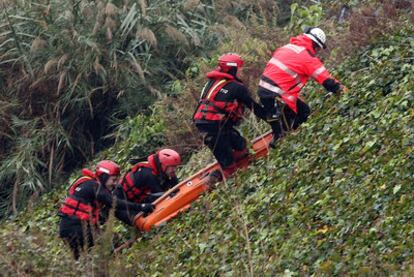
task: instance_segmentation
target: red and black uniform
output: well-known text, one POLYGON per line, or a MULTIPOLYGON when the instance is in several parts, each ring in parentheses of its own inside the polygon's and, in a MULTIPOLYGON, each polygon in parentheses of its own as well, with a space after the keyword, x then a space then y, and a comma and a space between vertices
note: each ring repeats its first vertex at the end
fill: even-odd
POLYGON ((286 131, 290 129, 295 129, 302 123, 306 121, 310 113, 309 106, 298 97, 301 90, 311 78, 321 84, 330 92, 336 93, 339 92, 341 85, 337 80, 333 78, 316 55, 315 44, 310 38, 304 35, 291 38, 290 43, 276 50, 267 64, 260 79, 258 93, 262 103, 268 115, 273 115, 279 113, 284 117, 283 120, 278 120, 271 124, 274 134, 281 134, 281 127, 286 131), (282 107, 277 111, 277 106, 275 106, 275 98, 280 101, 282 107))
POLYGON ((207 74, 208 80, 202 91, 199 104, 193 116, 194 123, 201 133, 205 133, 204 142, 212 151, 220 165, 225 169, 234 163, 234 151, 246 151, 246 141, 234 127, 243 118, 243 111, 245 107, 254 111, 255 115, 263 119, 265 118, 265 113, 262 107, 252 99, 246 86, 234 75, 215 70, 207 74))
MULTIPOLYGON (((121 184, 115 188, 114 195, 119 199, 123 199, 137 203, 150 203, 156 200, 165 191, 178 184, 178 179, 176 176, 170 177, 161 172, 159 162, 157 162, 157 155, 150 155, 148 158, 148 162, 141 162, 134 165, 130 171, 125 174, 121 181, 121 184)), ((132 221, 135 214, 129 215, 116 212, 116 217, 126 223, 131 224, 132 221)))
POLYGON ((59 236, 68 242, 77 260, 79 257, 80 251, 83 247, 85 243, 85 235, 88 248, 92 247, 94 243, 93 234, 97 227, 98 223, 102 223, 99 217, 102 211, 108 210, 113 207, 113 203, 115 203, 117 212, 124 213, 128 210, 135 211, 137 214, 141 209, 140 205, 114 198, 109 190, 101 184, 91 171, 87 170, 82 170, 83 176, 73 183, 69 189, 68 195, 59 211, 59 215, 61 218, 59 236))

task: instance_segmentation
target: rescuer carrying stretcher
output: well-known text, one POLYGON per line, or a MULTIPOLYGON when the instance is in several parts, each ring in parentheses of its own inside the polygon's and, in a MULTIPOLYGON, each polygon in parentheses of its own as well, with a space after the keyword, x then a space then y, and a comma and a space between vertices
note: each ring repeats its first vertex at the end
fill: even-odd
MULTIPOLYGON (((122 178, 120 184, 115 188, 114 193, 117 199, 122 199, 138 203, 150 203, 154 201, 166 191, 177 184, 179 181, 175 173, 176 169, 181 163, 181 157, 175 150, 169 149, 163 149, 147 157, 147 162, 140 162, 134 165, 122 178)), ((127 212, 119 211, 115 212, 116 217, 125 223, 131 225, 137 212, 133 210, 127 210, 127 212)))
POLYGON ((297 129, 299 125, 306 121, 310 113, 310 108, 299 96, 301 90, 306 84, 310 78, 323 85, 326 90, 337 95, 340 91, 347 92, 347 88, 341 84, 338 80, 334 79, 324 66, 320 59, 316 56, 320 50, 326 48, 326 35, 320 28, 310 27, 305 29, 304 34, 291 38, 290 43, 276 50, 267 64, 261 77, 259 83, 258 94, 266 112, 266 120, 271 125, 273 133, 273 139, 269 146, 275 147, 276 141, 288 131, 297 129))
POLYGON ((68 243, 73 253, 75 259, 78 259, 81 251, 86 244, 89 249, 94 245, 94 237, 99 231, 99 225, 104 223, 100 217, 101 212, 115 207, 117 215, 125 213, 129 210, 136 213, 141 212, 147 213, 153 211, 153 204, 139 204, 118 199, 114 197, 111 192, 117 183, 120 173, 120 167, 114 162, 107 160, 103 160, 97 164, 95 173, 88 169, 82 169, 82 177, 78 178, 69 188, 68 195, 65 200, 59 211, 59 216, 61 217, 59 229, 59 235, 64 241, 68 243))
MULTIPOLYGON (((228 53, 219 57, 218 62, 218 68, 206 74, 208 79, 201 93, 199 103, 193 116, 193 120, 197 128, 204 136, 204 144, 210 148, 222 169, 225 179, 237 170, 237 161, 245 158, 248 154, 246 139, 234 128, 239 124, 243 117, 244 108, 246 107, 254 112, 257 117, 265 120, 265 112, 261 105, 257 104, 251 97, 247 88, 239 78, 238 73, 244 62, 238 54, 232 53, 228 53)), ((220 172, 215 171, 211 174, 220 181, 223 177, 220 172)))

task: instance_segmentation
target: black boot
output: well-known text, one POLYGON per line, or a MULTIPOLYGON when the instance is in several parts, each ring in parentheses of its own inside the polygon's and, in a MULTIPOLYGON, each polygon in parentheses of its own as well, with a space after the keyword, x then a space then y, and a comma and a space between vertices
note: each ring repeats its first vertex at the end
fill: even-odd
POLYGON ((272 140, 270 141, 269 146, 270 147, 274 149, 275 149, 278 141, 282 136, 280 131, 278 130, 273 130, 272 136, 272 140))
POLYGON ((275 139, 275 137, 273 137, 269 144, 269 147, 275 149, 276 147, 276 145, 278 138, 275 139))
POLYGON ((211 186, 215 184, 216 183, 221 182, 223 180, 223 176, 220 170, 218 169, 213 171, 208 175, 208 179, 209 178, 207 183, 211 186))

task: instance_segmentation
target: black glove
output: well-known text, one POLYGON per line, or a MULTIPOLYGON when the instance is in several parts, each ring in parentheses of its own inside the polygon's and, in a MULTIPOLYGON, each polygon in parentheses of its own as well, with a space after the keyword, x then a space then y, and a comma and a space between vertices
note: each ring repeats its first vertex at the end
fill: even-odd
POLYGON ((153 204, 149 203, 145 203, 143 204, 139 204, 140 208, 140 209, 142 212, 148 214, 146 213, 150 213, 154 210, 155 206, 153 204))
POLYGON ((327 91, 336 95, 340 95, 339 94, 341 90, 341 84, 339 82, 334 79, 328 78, 322 84, 327 91))

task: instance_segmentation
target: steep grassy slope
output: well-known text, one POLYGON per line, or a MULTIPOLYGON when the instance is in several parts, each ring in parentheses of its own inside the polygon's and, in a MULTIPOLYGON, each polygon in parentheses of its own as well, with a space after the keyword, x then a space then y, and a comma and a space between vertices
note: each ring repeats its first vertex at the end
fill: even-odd
MULTIPOLYGON (((336 67, 337 73, 352 92, 341 98, 323 97, 323 90, 315 85, 305 87, 313 111, 311 119, 295 133, 285 138, 267 159, 258 162, 229 182, 220 184, 217 189, 204 197, 190 210, 161 229, 145 235, 131 248, 114 257, 109 254, 112 231, 125 233, 125 228, 110 221, 109 226, 95 249, 80 262, 73 263, 68 250, 57 237, 57 209, 63 194, 60 190, 41 197, 41 206, 27 212, 13 221, 3 223, 0 228, 0 272, 6 276, 69 276, 110 274, 118 276, 274 276, 281 273, 292 276, 313 274, 330 276, 343 273, 356 274, 389 275, 409 271, 413 255, 414 233, 412 192, 414 160, 413 146, 414 136, 413 25, 408 24, 397 33, 376 42, 336 67)), ((128 157, 163 129, 164 122, 158 118, 137 117, 120 132, 128 139, 103 153, 102 157, 109 156, 125 165, 128 157)), ((267 58, 257 52, 266 46, 257 45, 255 40, 250 40, 251 48, 244 49, 244 44, 231 43, 250 53, 248 61, 256 67, 267 58)), ((192 157, 183 171, 183 175, 207 162, 206 150, 192 157)), ((249 137, 254 137, 265 126, 247 125, 242 128, 249 137)), ((253 85, 257 76, 250 76, 253 85)))
POLYGON ((414 152, 414 87, 413 42, 412 28, 383 40, 342 65, 339 70, 346 77, 345 83, 350 84, 351 93, 339 99, 320 100, 320 96, 315 96, 311 102, 314 112, 311 119, 296 133, 285 138, 267 160, 259 161, 227 184, 222 184, 187 213, 161 231, 148 243, 135 245, 127 254, 132 267, 140 274, 159 272, 159 277, 169 273, 178 276, 231 276, 262 275, 273 276, 277 273, 307 274, 316 273, 388 274, 405 269, 405 263, 414 257, 413 186, 414 152))
MULTIPOLYGON (((65 180, 74 168, 95 157, 97 153, 113 144, 110 134, 127 117, 150 113, 149 107, 162 98, 173 97, 171 88, 176 80, 185 78, 185 72, 195 58, 205 57, 223 41, 227 39, 232 26, 243 28, 253 19, 257 21, 269 21, 277 13, 286 18, 290 10, 285 1, 273 1, 265 6, 255 1, 242 1, 232 6, 225 0, 214 1, 184 0, 177 1, 161 0, 146 1, 106 0, 81 0, 71 1, 61 0, 7 1, 1 0, 0 8, 0 218, 6 217, 25 208, 30 197, 35 198, 39 192, 46 193, 65 180), (284 3, 284 12, 276 12, 277 5, 284 3)), ((144 156, 149 150, 152 145, 145 145, 144 156)))

